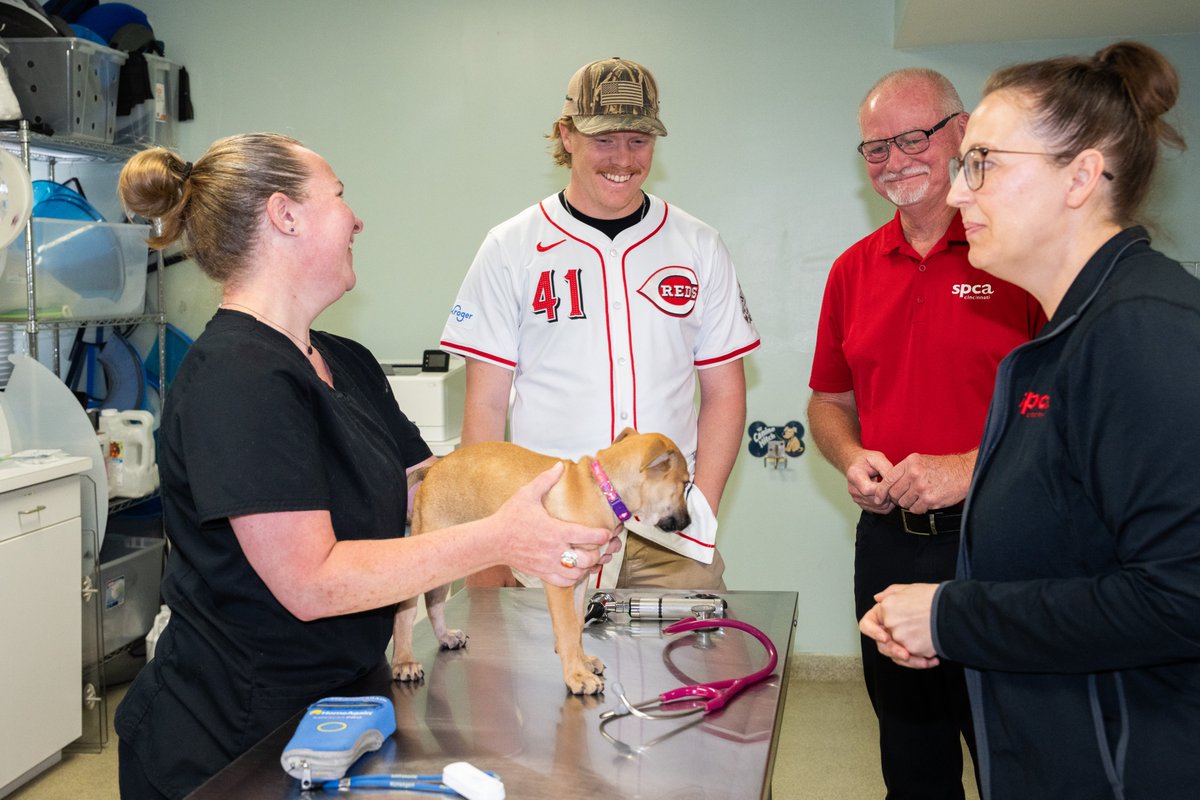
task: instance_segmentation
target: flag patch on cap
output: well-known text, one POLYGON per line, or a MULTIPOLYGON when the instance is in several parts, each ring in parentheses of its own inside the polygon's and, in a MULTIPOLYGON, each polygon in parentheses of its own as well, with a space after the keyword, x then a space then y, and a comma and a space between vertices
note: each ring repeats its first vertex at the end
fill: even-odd
POLYGON ((600 85, 599 90, 600 104, 604 106, 623 105, 644 106, 643 88, 640 83, 625 81, 608 81, 600 85))

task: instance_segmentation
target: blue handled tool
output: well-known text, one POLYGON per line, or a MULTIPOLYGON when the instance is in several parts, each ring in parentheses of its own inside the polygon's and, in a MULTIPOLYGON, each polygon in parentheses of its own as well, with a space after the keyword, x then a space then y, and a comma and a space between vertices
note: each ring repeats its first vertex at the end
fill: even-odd
POLYGON ((457 792, 444 784, 441 775, 430 774, 426 775, 416 774, 389 774, 385 775, 365 775, 341 778, 337 780, 317 781, 310 788, 331 792, 338 792, 365 789, 388 789, 441 794, 459 796, 457 792))
POLYGON ((354 776, 321 782, 314 782, 311 788, 331 792, 338 792, 365 789, 387 789, 442 794, 457 797, 477 798, 481 800, 488 798, 504 798, 503 786, 495 772, 476 770, 470 767, 476 774, 474 780, 483 780, 480 776, 486 776, 491 779, 487 792, 472 791, 460 781, 454 781, 452 772, 451 783, 455 784, 454 789, 445 782, 446 774, 387 774, 354 776))

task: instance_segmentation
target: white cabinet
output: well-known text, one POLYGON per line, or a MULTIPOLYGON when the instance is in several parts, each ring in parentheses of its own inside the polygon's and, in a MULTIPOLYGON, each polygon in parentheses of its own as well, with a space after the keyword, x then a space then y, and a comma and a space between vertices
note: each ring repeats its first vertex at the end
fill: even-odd
MULTIPOLYGON (((61 749, 81 736, 81 584, 80 565, 81 529, 79 476, 69 475, 0 493, 0 635, 5 653, 0 660, 0 798, 61 759, 61 749)), ((82 464, 85 469, 87 459, 69 459, 82 464)))

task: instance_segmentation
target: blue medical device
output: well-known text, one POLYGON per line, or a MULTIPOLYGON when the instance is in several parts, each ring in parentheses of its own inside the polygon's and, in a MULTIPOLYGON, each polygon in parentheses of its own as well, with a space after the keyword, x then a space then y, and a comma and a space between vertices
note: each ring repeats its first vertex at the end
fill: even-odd
POLYGON ((330 697, 317 701, 308 707, 294 734, 282 753, 281 764, 287 773, 301 780, 302 788, 309 789, 316 783, 340 779, 354 762, 367 752, 377 750, 396 729, 394 708, 390 699, 382 696, 330 697))

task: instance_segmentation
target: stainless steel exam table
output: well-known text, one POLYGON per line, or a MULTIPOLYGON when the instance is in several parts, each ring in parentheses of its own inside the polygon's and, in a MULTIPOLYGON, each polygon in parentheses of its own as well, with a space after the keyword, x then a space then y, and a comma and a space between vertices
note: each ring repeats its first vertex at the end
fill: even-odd
MULTIPOLYGON (((775 674, 738 695, 728 707, 706 716, 650 721, 624 717, 600 729, 599 715, 618 704, 611 685, 619 681, 631 702, 650 698, 677 686, 745 675, 762 667, 768 660, 762 646, 748 635, 728 628, 704 638, 694 633, 663 635, 667 621, 632 621, 620 615, 584 629, 584 649, 604 660, 607 695, 574 697, 565 690, 543 592, 539 589, 467 589, 449 598, 447 624, 464 629, 470 637, 465 650, 440 652, 426 621, 418 622, 414 648, 425 669, 425 681, 413 685, 393 683, 386 665, 338 694, 383 694, 393 699, 398 730, 381 749, 357 761, 348 774, 399 773, 438 773, 450 762, 465 761, 500 774, 509 798, 524 800, 631 798, 697 800, 768 798, 786 695, 786 678, 797 611, 797 594, 792 592, 724 592, 730 618, 747 621, 768 634, 780 654, 775 674)), ((264 800, 323 796, 324 792, 307 793, 280 767, 280 755, 300 719, 301 712, 189 796, 189 800, 264 800)), ((418 797, 422 795, 390 790, 364 790, 353 793, 364 798, 418 797)), ((636 596, 687 593, 638 589, 636 596)), ((618 590, 618 599, 635 593, 618 590)))

